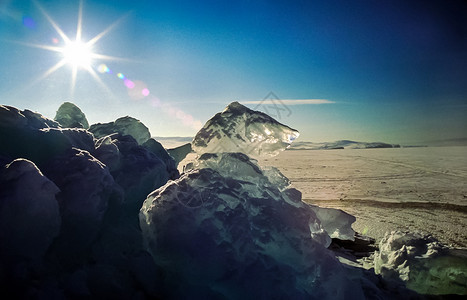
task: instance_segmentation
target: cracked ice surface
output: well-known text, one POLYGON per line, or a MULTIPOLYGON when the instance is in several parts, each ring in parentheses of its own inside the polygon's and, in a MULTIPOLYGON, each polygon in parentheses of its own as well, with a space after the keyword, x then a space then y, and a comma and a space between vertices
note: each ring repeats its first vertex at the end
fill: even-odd
POLYGON ((203 127, 196 135, 192 143, 193 150, 200 155, 204 153, 241 152, 255 158, 275 156, 280 152, 286 149, 299 135, 298 131, 291 128, 278 122, 269 116, 261 112, 251 110, 237 102, 232 102, 222 112, 218 113, 206 123, 203 127))

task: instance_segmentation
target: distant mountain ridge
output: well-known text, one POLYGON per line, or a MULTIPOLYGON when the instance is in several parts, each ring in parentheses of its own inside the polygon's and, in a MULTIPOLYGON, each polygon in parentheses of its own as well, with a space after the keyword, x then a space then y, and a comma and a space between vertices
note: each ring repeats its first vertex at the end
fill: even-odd
POLYGON ((362 142, 347 140, 341 140, 333 142, 323 142, 319 143, 302 141, 294 142, 288 150, 320 150, 343 149, 364 149, 387 148, 400 148, 400 144, 392 144, 380 142, 362 142))
MULTIPOLYGON (((331 142, 320 142, 300 141, 296 141, 286 150, 319 150, 342 149, 363 149, 386 148, 397 148, 404 147, 402 148, 436 146, 467 146, 467 138, 458 138, 456 139, 448 139, 444 140, 430 141, 423 143, 415 143, 407 145, 393 144, 381 142, 361 142, 349 140, 342 140, 331 142)), ((180 146, 189 143, 193 140, 193 137, 153 137, 158 141, 167 149, 179 147, 180 146)))
POLYGON ((428 145, 433 146, 467 146, 467 138, 449 138, 451 139, 436 140, 427 142, 428 145))

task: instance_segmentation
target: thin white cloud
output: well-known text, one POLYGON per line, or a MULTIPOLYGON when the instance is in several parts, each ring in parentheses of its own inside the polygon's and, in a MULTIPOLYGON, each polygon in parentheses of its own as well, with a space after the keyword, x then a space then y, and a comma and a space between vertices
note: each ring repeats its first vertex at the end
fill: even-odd
POLYGON ((327 104, 331 104, 336 102, 325 99, 264 99, 266 100, 250 101, 241 101, 242 104, 252 104, 273 105, 280 105, 278 104, 287 105, 308 105, 327 104))

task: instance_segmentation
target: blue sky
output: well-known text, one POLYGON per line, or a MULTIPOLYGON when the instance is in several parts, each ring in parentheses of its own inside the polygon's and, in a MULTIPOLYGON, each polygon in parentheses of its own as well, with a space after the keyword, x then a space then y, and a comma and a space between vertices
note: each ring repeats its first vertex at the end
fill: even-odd
MULTIPOLYGON (((142 120, 155 136, 192 136, 202 124, 232 101, 241 101, 253 108, 271 92, 283 101, 274 100, 277 106, 287 105, 287 114, 281 115, 280 121, 301 131, 301 140, 328 141, 343 139, 405 143, 467 136, 467 5, 460 1, 174 1, 84 1, 82 7, 82 41, 88 41, 114 24, 112 28, 93 45, 92 52, 121 59, 94 58, 91 63, 92 73, 79 68, 72 88, 72 67, 66 64, 42 79, 43 74, 63 58, 63 53, 30 46, 45 45, 59 48, 64 46, 64 40, 46 17, 44 11, 71 40, 75 38, 79 12, 79 1, 46 1, 9 0, 0 2, 0 103, 38 111, 52 119, 60 103, 71 100, 84 111, 91 123, 110 121, 128 114, 142 120), (291 100, 323 99, 328 101, 303 101, 297 106, 291 100), (134 83, 128 87, 118 76, 134 83), (144 88, 149 94, 141 94, 144 88)), ((264 111, 264 105, 257 108, 264 111)))

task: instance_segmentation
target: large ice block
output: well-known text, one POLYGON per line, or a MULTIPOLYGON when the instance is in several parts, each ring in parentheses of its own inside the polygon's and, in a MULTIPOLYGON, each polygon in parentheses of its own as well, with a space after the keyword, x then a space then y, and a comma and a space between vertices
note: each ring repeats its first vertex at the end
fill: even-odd
POLYGON ((223 166, 232 165, 231 171, 221 167, 215 169, 207 167, 191 170, 175 181, 171 181, 148 196, 140 211, 140 224, 147 247, 157 265, 165 271, 165 286, 170 288, 165 291, 167 298, 185 298, 189 297, 225 299, 257 298, 318 299, 345 299, 347 294, 355 295, 355 299, 364 298, 361 286, 354 286, 347 277, 346 269, 340 265, 332 252, 325 247, 329 237, 320 225, 320 221, 308 206, 296 206, 287 202, 279 189, 269 182, 259 169, 242 154, 209 154, 213 159, 205 158, 203 165, 214 166, 216 161, 223 166), (245 172, 243 179, 239 175, 245 172))
POLYGON ((218 113, 208 121, 196 135, 192 143, 193 150, 199 154, 207 153, 240 152, 255 158, 273 156, 286 149, 299 135, 298 131, 280 123, 271 117, 261 112, 252 110, 244 106, 237 102, 232 102, 222 112, 218 113))

